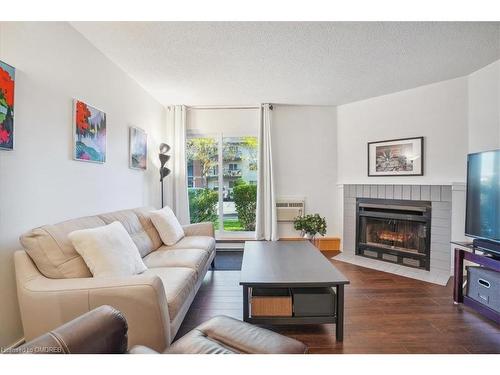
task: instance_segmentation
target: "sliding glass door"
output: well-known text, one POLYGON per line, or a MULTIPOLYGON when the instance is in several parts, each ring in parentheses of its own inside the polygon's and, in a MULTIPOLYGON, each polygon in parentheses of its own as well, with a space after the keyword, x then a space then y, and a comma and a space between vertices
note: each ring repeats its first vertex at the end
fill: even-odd
POLYGON ((188 136, 186 144, 187 156, 187 167, 190 215, 192 223, 207 221, 213 222, 219 236, 230 237, 243 237, 252 235, 255 230, 255 222, 257 179, 257 156, 258 144, 257 137, 250 135, 239 135, 218 133, 209 135, 192 134, 188 136))
POLYGON ((219 185, 218 172, 218 164, 219 148, 218 139, 213 137, 196 136, 187 138, 186 147, 187 170, 190 222, 195 223, 207 221, 212 221, 217 228, 219 222, 218 202, 219 198, 218 189, 219 185))
POLYGON ((252 136, 244 136, 242 137, 222 137, 222 171, 222 210, 223 230, 226 232, 232 232, 236 231, 245 232, 255 232, 255 226, 256 197, 257 185, 257 138, 252 136))

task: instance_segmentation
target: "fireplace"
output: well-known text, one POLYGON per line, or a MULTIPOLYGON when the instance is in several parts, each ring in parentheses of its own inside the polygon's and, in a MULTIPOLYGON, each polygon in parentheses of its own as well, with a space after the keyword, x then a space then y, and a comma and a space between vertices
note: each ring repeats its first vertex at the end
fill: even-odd
POLYGON ((431 202, 423 201, 383 199, 357 198, 356 203, 356 254, 362 256, 411 267, 430 270, 431 202))

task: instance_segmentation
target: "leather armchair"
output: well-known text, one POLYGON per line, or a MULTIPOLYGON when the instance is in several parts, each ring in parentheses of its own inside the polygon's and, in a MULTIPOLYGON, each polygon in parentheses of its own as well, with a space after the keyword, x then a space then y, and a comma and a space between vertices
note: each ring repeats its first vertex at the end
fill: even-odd
MULTIPOLYGON (((136 345, 127 352, 128 338, 127 333, 128 327, 125 317, 117 310, 109 306, 103 305, 19 347, 8 352, 12 354, 102 354, 158 354, 158 352, 146 346, 136 345)), ((308 349, 303 343, 268 330, 224 316, 218 316, 202 324, 175 342, 162 353, 167 354, 271 354, 304 354, 308 349)))
POLYGON ((6 353, 11 354, 121 354, 126 352, 128 340, 127 333, 128 328, 127 323, 121 312, 109 306, 104 305, 84 314, 77 318, 17 348, 11 350, 6 353))

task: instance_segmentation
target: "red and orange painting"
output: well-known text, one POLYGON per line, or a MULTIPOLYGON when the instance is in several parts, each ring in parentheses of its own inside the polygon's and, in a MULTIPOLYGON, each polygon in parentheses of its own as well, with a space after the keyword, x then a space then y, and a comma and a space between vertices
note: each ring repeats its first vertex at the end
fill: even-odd
POLYGON ((0 149, 7 150, 13 150, 14 142, 14 98, 15 76, 15 68, 1 61, 0 62, 0 149))
POLYGON ((91 106, 80 100, 74 100, 74 156, 75 160, 100 163, 106 162, 106 114, 102 111, 91 106))

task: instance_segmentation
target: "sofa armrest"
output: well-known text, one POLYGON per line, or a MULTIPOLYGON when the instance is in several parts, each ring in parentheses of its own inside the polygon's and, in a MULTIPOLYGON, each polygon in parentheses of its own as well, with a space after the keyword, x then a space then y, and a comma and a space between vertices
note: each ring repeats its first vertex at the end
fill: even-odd
POLYGON ((215 237, 213 222, 202 222, 202 223, 198 223, 186 225, 183 225, 183 229, 186 236, 204 236, 215 237))
POLYGON ((162 352, 171 342, 169 316, 166 297, 162 281, 159 277, 139 275, 123 277, 56 279, 49 279, 39 273, 32 261, 24 251, 15 253, 15 260, 18 295, 26 341, 30 340, 61 325, 82 314, 102 305, 109 305, 121 311, 128 322, 129 330, 129 347, 138 344, 145 345, 162 352))
POLYGON ((8 353, 13 354, 122 354, 126 352, 127 348, 127 322, 121 313, 117 310, 109 306, 104 305, 99 307, 76 318, 55 329, 40 336, 15 349, 10 350, 8 353))

